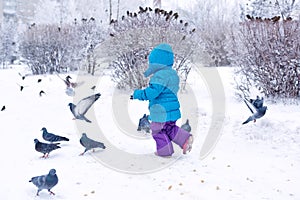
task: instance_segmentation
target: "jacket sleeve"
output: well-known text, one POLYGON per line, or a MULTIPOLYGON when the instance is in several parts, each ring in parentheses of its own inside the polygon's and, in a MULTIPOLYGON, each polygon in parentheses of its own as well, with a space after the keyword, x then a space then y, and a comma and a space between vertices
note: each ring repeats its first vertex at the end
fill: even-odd
POLYGON ((150 83, 148 87, 143 90, 135 90, 133 94, 133 99, 144 100, 150 100, 150 101, 154 99, 160 95, 161 93, 165 88, 163 85, 157 84, 152 84, 150 83))

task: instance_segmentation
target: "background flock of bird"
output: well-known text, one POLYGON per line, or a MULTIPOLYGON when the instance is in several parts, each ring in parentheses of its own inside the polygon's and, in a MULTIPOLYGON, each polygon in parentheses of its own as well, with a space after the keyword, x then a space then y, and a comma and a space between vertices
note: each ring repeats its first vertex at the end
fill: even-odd
MULTIPOLYGON (((50 132, 44 127, 41 129, 42 133, 42 138, 46 141, 44 142, 39 141, 37 138, 34 139, 35 149, 38 152, 43 154, 42 158, 48 158, 51 151, 62 148, 59 146, 61 142, 68 142, 69 138, 55 134, 50 132)), ((74 119, 83 120, 91 124, 91 121, 84 116, 94 103, 99 99, 101 95, 100 93, 96 93, 80 100, 77 104, 69 103, 68 106, 74 117, 74 119)), ((28 181, 33 183, 38 189, 36 195, 38 196, 40 191, 46 190, 52 195, 56 194, 50 190, 58 183, 58 178, 55 169, 50 169, 48 174, 33 177, 28 181)), ((247 107, 248 107, 252 114, 247 120, 241 124, 245 124, 251 121, 257 122, 256 120, 264 116, 267 110, 267 106, 263 106, 264 99, 257 96, 257 99, 249 99, 245 98, 244 101, 247 107)), ((78 155, 84 155, 87 151, 92 150, 94 151, 95 148, 105 149, 106 147, 102 142, 96 141, 88 137, 86 133, 82 133, 79 143, 85 148, 83 152, 78 155)), ((79 83, 71 82, 72 77, 68 76, 64 79, 58 76, 65 83, 66 87, 66 94, 70 96, 74 96, 75 94, 74 89, 79 86, 83 84, 83 82, 79 83)), ((150 126, 149 115, 145 114, 139 119, 137 131, 142 131, 148 134, 151 132, 150 126)), ((191 133, 191 127, 188 118, 185 123, 180 127, 191 133)), ((42 89, 39 93, 39 97, 46 94, 42 89)), ((17 84, 20 86, 20 91, 22 92, 25 86, 17 84)), ((4 111, 7 107, 3 105, 0 111, 4 111)), ((23 81, 27 76, 23 76, 19 73, 23 81)), ((38 83, 42 82, 42 78, 37 80, 38 83)), ((90 89, 95 90, 95 86, 94 86, 90 89)))

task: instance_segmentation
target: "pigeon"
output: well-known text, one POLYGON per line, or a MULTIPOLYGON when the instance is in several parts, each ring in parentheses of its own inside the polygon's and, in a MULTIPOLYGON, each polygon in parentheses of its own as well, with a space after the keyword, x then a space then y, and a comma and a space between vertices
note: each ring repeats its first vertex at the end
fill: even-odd
POLYGON ((142 130, 146 131, 146 133, 149 133, 150 131, 150 123, 148 119, 149 115, 144 114, 142 118, 139 119, 139 123, 138 126, 137 131, 141 131, 142 130))
POLYGON ((64 81, 67 87, 70 87, 75 88, 83 84, 85 82, 77 82, 79 83, 75 82, 71 82, 70 79, 72 79, 71 76, 68 75, 65 79, 64 81))
POLYGON ((69 106, 71 111, 75 118, 76 119, 85 120, 87 122, 91 123, 91 121, 89 120, 84 116, 89 109, 93 104, 96 101, 100 98, 101 94, 99 93, 92 95, 82 99, 82 101, 81 99, 77 105, 72 104, 74 103, 69 103, 68 106, 69 106))
POLYGON ((42 89, 39 93, 40 98, 42 95, 42 94, 46 94, 42 89))
POLYGON ((1 109, 1 111, 4 111, 6 108, 5 104, 1 109))
POLYGON ((38 79, 37 83, 38 82, 39 84, 42 80, 43 79, 38 79))
POLYGON ((258 119, 264 116, 266 112, 267 108, 267 106, 263 106, 263 97, 260 99, 257 95, 257 99, 244 100, 244 101, 251 112, 252 114, 247 120, 242 123, 243 124, 245 124, 251 121, 257 122, 256 121, 256 119, 258 119), (255 111, 251 108, 249 104, 250 103, 253 107, 254 107, 255 111))
POLYGON ((95 90, 96 86, 95 85, 90 88, 93 90, 95 90))
POLYGON ((56 174, 56 170, 55 169, 51 169, 48 174, 34 177, 30 178, 32 179, 28 181, 31 182, 38 188, 37 193, 36 195, 39 196, 39 192, 44 189, 49 190, 47 191, 51 194, 49 195, 56 195, 51 190, 58 182, 58 178, 56 174))
POLYGON ((87 137, 86 133, 82 133, 82 137, 80 139, 80 143, 84 148, 85 146, 85 148, 84 152, 79 155, 82 155, 89 150, 96 148, 100 148, 104 149, 106 148, 104 144, 100 142, 93 140, 87 137))
POLYGON ((184 124, 180 127, 188 132, 191 132, 191 127, 189 123, 189 122, 188 118, 185 123, 186 124, 184 124))
POLYGON ((36 151, 44 154, 42 157, 43 158, 48 158, 50 152, 59 148, 61 148, 59 145, 58 147, 59 143, 51 143, 53 144, 43 143, 38 140, 39 139, 34 139, 35 145, 35 149, 36 151))
POLYGON ((21 73, 17 73, 22 77, 22 80, 24 80, 26 76, 27 75, 22 75, 21 73))
POLYGON ((261 100, 258 95, 256 99, 250 99, 249 102, 256 108, 261 108, 262 107, 264 102, 264 98, 262 96, 261 100))
POLYGON ((69 141, 69 139, 65 137, 53 134, 54 133, 49 133, 45 127, 44 126, 41 130, 42 132, 43 130, 43 132, 42 136, 44 140, 52 143, 54 142, 63 141, 69 141))

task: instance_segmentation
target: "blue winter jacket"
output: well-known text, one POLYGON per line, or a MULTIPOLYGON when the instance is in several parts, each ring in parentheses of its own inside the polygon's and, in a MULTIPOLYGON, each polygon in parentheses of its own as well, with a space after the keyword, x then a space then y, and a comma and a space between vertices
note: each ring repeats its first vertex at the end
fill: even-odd
POLYGON ((179 78, 176 71, 172 68, 174 56, 171 47, 167 44, 160 44, 154 48, 151 52, 149 56, 149 65, 148 69, 144 73, 145 77, 153 75, 150 79, 149 86, 142 90, 135 90, 133 96, 134 99, 145 100, 149 100, 150 120, 154 122, 160 122, 175 121, 181 117, 180 109, 180 105, 178 100, 177 95, 179 88, 179 78))

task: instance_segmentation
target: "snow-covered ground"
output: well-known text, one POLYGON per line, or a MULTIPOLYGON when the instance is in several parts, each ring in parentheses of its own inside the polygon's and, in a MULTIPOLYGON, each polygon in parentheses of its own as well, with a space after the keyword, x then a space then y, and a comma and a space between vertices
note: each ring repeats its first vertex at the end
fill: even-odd
MULTIPOLYGON (((118 92, 108 77, 88 77, 91 82, 86 81, 78 90, 74 98, 66 95, 64 83, 56 75, 38 76, 28 76, 23 81, 17 72, 23 72, 23 68, 15 68, 0 71, 0 107, 5 105, 6 109, 0 113, 2 143, 0 153, 1 161, 2 183, 0 189, 0 199, 112 199, 194 199, 209 200, 213 199, 232 200, 249 199, 292 200, 300 199, 299 187, 300 183, 300 110, 298 105, 275 104, 267 101, 268 110, 265 116, 255 123, 241 124, 250 114, 248 108, 234 97, 232 68, 218 68, 225 90, 226 112, 221 135, 215 147, 208 156, 201 160, 200 151, 210 127, 213 107, 209 86, 198 73, 192 72, 189 81, 190 90, 179 94, 181 102, 194 98, 198 102, 185 109, 182 120, 177 121, 179 125, 187 118, 191 117, 192 132, 195 136, 195 142, 191 152, 183 156, 178 148, 172 158, 160 158, 153 155, 156 146, 150 136, 136 131, 138 120, 147 110, 147 103, 129 100, 130 93, 118 92), (48 159, 40 159, 41 154, 34 150, 34 137, 43 142, 41 128, 45 127, 51 132, 71 138, 69 142, 61 142, 61 149, 51 152, 48 159), (101 97, 87 114, 92 120, 92 124, 74 120, 67 105, 95 92, 101 92, 101 97), (40 196, 36 196, 36 187, 28 182, 31 177, 48 173, 51 168, 55 168, 60 182, 52 189, 56 196, 50 196, 47 191, 40 192, 40 196), (104 151, 89 152, 82 156, 78 156, 84 149, 78 141, 83 130, 92 138, 104 142, 107 147, 104 151), (94 83, 98 84, 95 91, 89 89, 94 83), (45 91, 46 95, 38 96, 41 90, 45 91), (25 86, 22 92, 18 84, 25 86), (38 83, 38 78, 43 80, 38 83)), ((77 74, 71 74, 74 81, 77 74)))

